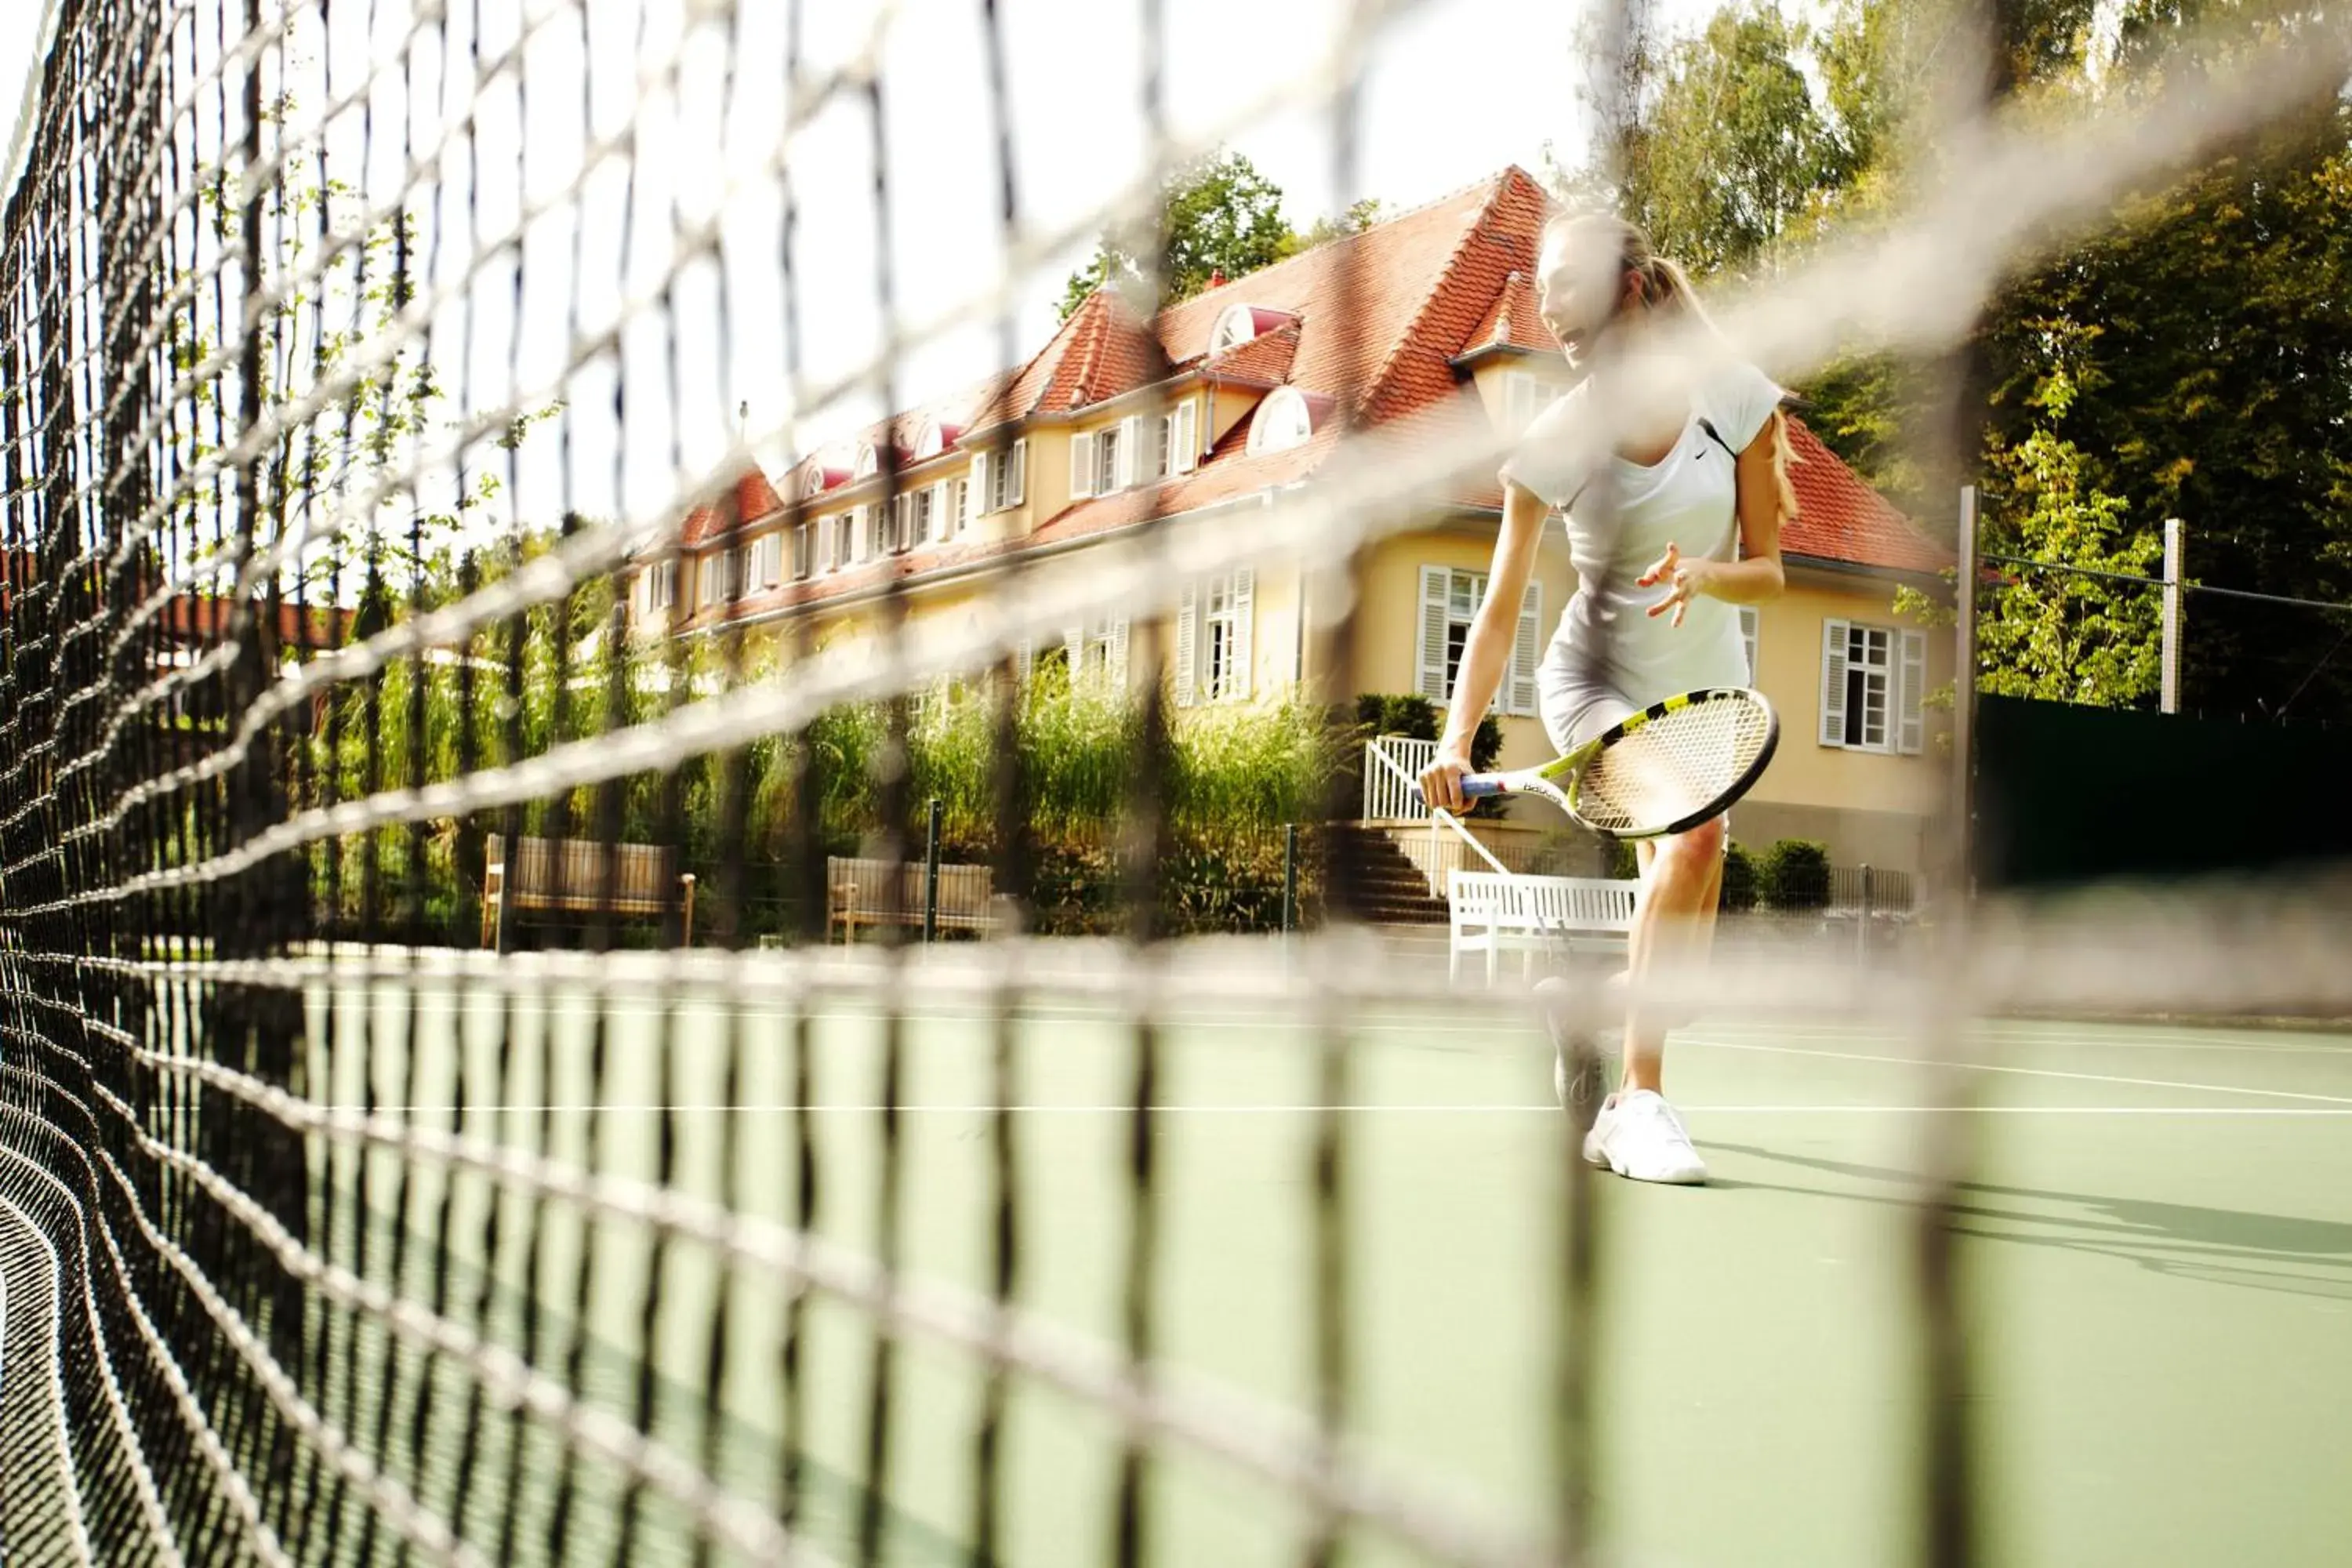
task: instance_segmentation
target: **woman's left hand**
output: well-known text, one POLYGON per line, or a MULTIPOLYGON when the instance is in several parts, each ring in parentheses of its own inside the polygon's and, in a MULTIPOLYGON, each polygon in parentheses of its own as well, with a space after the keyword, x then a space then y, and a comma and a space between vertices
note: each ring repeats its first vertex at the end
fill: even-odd
POLYGON ((1653 618, 1672 610, 1674 627, 1682 625, 1688 604, 1701 591, 1706 561, 1684 562, 1680 557, 1677 545, 1670 542, 1664 555, 1636 580, 1636 587, 1664 586, 1666 595, 1650 607, 1646 614, 1653 618))

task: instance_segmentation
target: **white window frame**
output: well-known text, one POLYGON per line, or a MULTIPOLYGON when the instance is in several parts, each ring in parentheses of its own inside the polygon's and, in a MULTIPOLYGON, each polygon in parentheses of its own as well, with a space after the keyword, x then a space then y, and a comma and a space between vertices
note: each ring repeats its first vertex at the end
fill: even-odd
MULTIPOLYGON (((1420 611, 1414 623, 1416 689, 1441 709, 1450 708, 1458 665, 1454 631, 1458 626, 1463 646, 1487 592, 1487 574, 1475 570, 1425 564, 1420 568, 1420 611)), ((1504 717, 1539 717, 1540 700, 1538 675, 1544 647, 1541 584, 1532 581, 1527 585, 1515 626, 1509 662, 1489 710, 1504 717)))
POLYGON ((1284 385, 1270 391, 1252 413, 1244 450, 1249 455, 1286 450, 1305 445, 1314 435, 1313 408, 1304 394, 1294 386, 1284 385))
POLYGON ((975 515, 985 515, 1024 505, 1025 499, 1025 437, 1008 445, 975 456, 975 471, 985 479, 975 515))
POLYGON ((1190 473, 1198 462, 1198 401, 1187 398, 1160 415, 1157 420, 1157 446, 1155 475, 1190 473))
POLYGON ((1754 605, 1736 605, 1744 649, 1748 685, 1752 689, 1759 685, 1760 648, 1760 607, 1754 605))
POLYGON ((1093 618, 1082 626, 1071 626, 1065 634, 1073 681, 1101 681, 1116 689, 1126 686, 1130 623, 1127 615, 1107 615, 1093 618))
POLYGON ((971 504, 974 489, 972 477, 965 476, 947 481, 947 498, 945 536, 951 539, 961 535, 971 525, 972 520, 971 504))
POLYGON ((678 579, 678 562, 674 558, 656 563, 647 572, 647 604, 650 610, 667 610, 675 606, 677 595, 678 579))
POLYGON ((805 581, 814 574, 815 565, 816 543, 815 531, 819 525, 813 521, 803 521, 793 530, 793 581, 805 581))
POLYGON ((1179 707, 1249 700, 1254 681, 1255 572, 1249 567, 1186 584, 1180 599, 1174 667, 1175 700, 1179 707))
POLYGON ((1823 619, 1818 740, 1823 747, 1883 754, 1917 754, 1924 751, 1926 647, 1924 632, 1832 617, 1823 619))
POLYGON ((1508 370, 1503 375, 1504 424, 1511 431, 1523 431, 1565 392, 1566 388, 1547 378, 1522 370, 1508 370))
POLYGON ((827 520, 824 569, 828 573, 845 569, 855 560, 861 508, 853 507, 827 520))

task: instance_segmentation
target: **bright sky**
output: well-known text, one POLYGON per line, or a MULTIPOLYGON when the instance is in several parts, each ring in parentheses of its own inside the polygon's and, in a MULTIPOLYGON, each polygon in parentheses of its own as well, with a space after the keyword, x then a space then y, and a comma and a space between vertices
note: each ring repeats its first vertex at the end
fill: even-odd
MULTIPOLYGON (((482 0, 479 47, 460 33, 476 7, 454 7, 445 59, 437 28, 413 55, 406 84, 389 75, 373 87, 373 133, 363 150, 358 113, 342 115, 329 132, 330 164, 379 197, 402 188, 404 169, 476 114, 477 156, 442 156, 445 198, 420 232, 427 272, 464 296, 434 316, 432 356, 480 408, 563 377, 566 346, 625 318, 621 373, 571 373, 568 461, 539 437, 526 447, 526 487, 594 513, 656 505, 678 475, 711 461, 748 401, 755 429, 781 426, 795 414, 785 363, 778 153, 787 112, 784 18, 800 12, 803 58, 814 72, 854 60, 875 35, 881 0, 742 4, 734 34, 685 30, 685 0, 596 0, 583 40, 573 3, 482 0), (520 331, 512 268, 497 263, 463 285, 464 267, 537 202, 578 188, 581 199, 524 224, 520 331), (677 273, 667 316, 644 307, 675 268, 676 232, 699 220, 719 224, 725 265, 677 273), (520 70, 483 88, 471 73, 529 28, 520 70), (583 175, 583 148, 634 129, 636 153, 583 175)), ((1583 144, 1574 43, 1584 8, 1557 0, 1421 0, 1377 33, 1360 75, 1357 190, 1336 190, 1329 110, 1255 113, 1267 100, 1307 93, 1343 37, 1349 0, 1164 0, 1168 36, 1156 52, 1171 136, 1223 139, 1281 186, 1297 226, 1371 195, 1393 209, 1421 204, 1515 162, 1534 167, 1547 141, 1570 154, 1583 144)), ((984 302, 1009 274, 996 212, 997 168, 977 0, 906 0, 879 30, 893 287, 900 321, 916 325, 964 310, 969 324, 902 348, 890 394, 900 406, 961 388, 1005 361, 1003 329, 984 302)), ((1024 358, 1049 335, 1063 279, 1091 248, 1092 217, 1145 167, 1144 46, 1134 0, 1001 0, 1020 205, 1032 237, 1082 225, 1086 237, 1017 272, 1012 354, 1024 358)), ((822 387, 880 362, 887 343, 877 300, 875 163, 867 103, 857 91, 835 99, 799 132, 784 163, 801 213, 793 248, 805 387, 822 387)), ((295 130, 392 55, 412 25, 405 0, 336 8, 334 35, 298 7, 289 80, 299 104, 295 130)), ((802 406, 794 447, 844 434, 879 414, 878 387, 824 406, 802 406)), ((23 80, 44 6, 14 0, 0 7, 0 84, 23 80)), ((1665 0, 1660 20, 1690 26, 1711 8, 1706 0, 1665 0)))

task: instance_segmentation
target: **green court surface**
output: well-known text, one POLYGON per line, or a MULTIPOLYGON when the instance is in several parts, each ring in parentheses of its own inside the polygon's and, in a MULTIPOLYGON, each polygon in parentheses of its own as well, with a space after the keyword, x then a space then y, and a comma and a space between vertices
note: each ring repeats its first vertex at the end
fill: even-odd
MULTIPOLYGON (((2352 1037, 2321 1033, 2024 1022, 1990 1026, 1971 1120, 1979 1161, 1962 1214, 1990 1562, 2057 1565, 2344 1562, 2352 1528, 2352 1037)), ((1601 1526, 1616 1562, 1669 1564, 1888 1564, 1915 1555, 1917 1511, 1911 1195, 1929 1078, 1901 1035, 1853 1026, 1713 1022, 1677 1037, 1668 1076, 1715 1176, 1696 1191, 1602 1182, 1601 1526)), ((1353 1027, 1343 1178, 1351 1319, 1350 1420, 1373 1448, 1531 1531, 1542 1527, 1551 1484, 1561 1131, 1544 1046, 1507 1011, 1360 1018, 1353 1027)), ((618 1002, 606 1009, 600 1089, 585 999, 519 997, 504 1051, 499 996, 380 988, 314 994, 312 1096, 357 1107, 367 1061, 379 1111, 655 1180, 667 1138, 675 1185, 788 1224, 797 1211, 801 1137, 812 1133, 821 1234, 865 1248, 877 1233, 886 1025, 864 997, 817 1005, 808 1029, 811 1110, 796 1112, 794 1026, 778 1007, 618 1002)), ((1170 1363, 1301 1409, 1313 1383, 1315 1037, 1306 1029, 1200 1008, 1160 1030, 1158 1339, 1170 1363)), ((1018 1026, 1019 1300, 1025 1310, 1116 1342, 1133 1193, 1126 1156, 1136 1051, 1131 1026, 1099 1012, 1038 1006, 1018 1026)), ((435 1289, 429 1244, 449 1199, 448 1312, 512 1343, 532 1332, 544 1367, 583 1320, 583 1384, 623 1412, 642 1394, 623 1348, 644 1342, 654 1252, 641 1226, 600 1225, 585 1290, 572 1205, 531 1205, 506 1198, 491 1247, 486 1181, 417 1169, 405 1194, 404 1289, 435 1289)), ((899 1262, 909 1274, 985 1291, 993 1215, 989 1022, 976 1011, 938 1009, 903 1022, 899 1262)), ((657 1431, 756 1498, 779 1495, 783 1294, 769 1278, 732 1276, 715 1425, 699 1412, 722 1272, 699 1248, 671 1245, 652 1322, 657 1431)), ((884 1561, 969 1564, 979 1368, 963 1352, 909 1342, 894 1363, 884 1561)), ((1110 1560, 1118 1445, 1108 1418, 1014 1376, 1003 1487, 1004 1563, 1076 1566, 1110 1560)), ((874 1339, 859 1310, 817 1299, 803 1341, 802 1525, 830 1550, 853 1557, 867 1448, 874 1339)), ((1295 1500, 1215 1459, 1167 1446, 1150 1478, 1150 1561, 1187 1565, 1294 1563, 1307 1520, 1295 1500)), ((365 1241, 322 1205, 313 1223, 325 1251, 385 1280, 401 1162, 386 1152, 370 1162, 365 1241)), ((528 1436, 520 1449, 493 1441, 465 1508, 477 1515, 513 1496, 535 1534, 550 1484, 528 1436)), ((456 1484, 446 1413, 433 1413, 421 1491, 446 1500, 456 1484)), ((350 1198, 357 1173, 317 1145, 314 1186, 350 1198)), ((1362 1531, 1351 1563, 1418 1562, 1362 1531)), ((371 1418, 375 1380, 359 1377, 340 1415, 371 1418)))

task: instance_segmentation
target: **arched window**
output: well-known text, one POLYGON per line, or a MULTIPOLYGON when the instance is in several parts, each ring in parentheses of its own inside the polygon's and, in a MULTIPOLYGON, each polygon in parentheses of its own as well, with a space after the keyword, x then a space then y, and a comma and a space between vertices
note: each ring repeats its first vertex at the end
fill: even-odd
POLYGON ((1257 333, 1256 313, 1247 304, 1236 304, 1228 308, 1219 318, 1213 331, 1208 353, 1213 355, 1223 353, 1253 339, 1257 333))
POLYGON ((861 479, 877 475, 879 468, 877 449, 868 443, 860 448, 854 474, 855 479, 861 479))
POLYGON ((1246 444, 1247 454, 1279 451, 1303 445, 1313 434, 1313 412, 1305 395, 1295 386, 1282 386, 1269 393, 1255 410, 1246 444))

